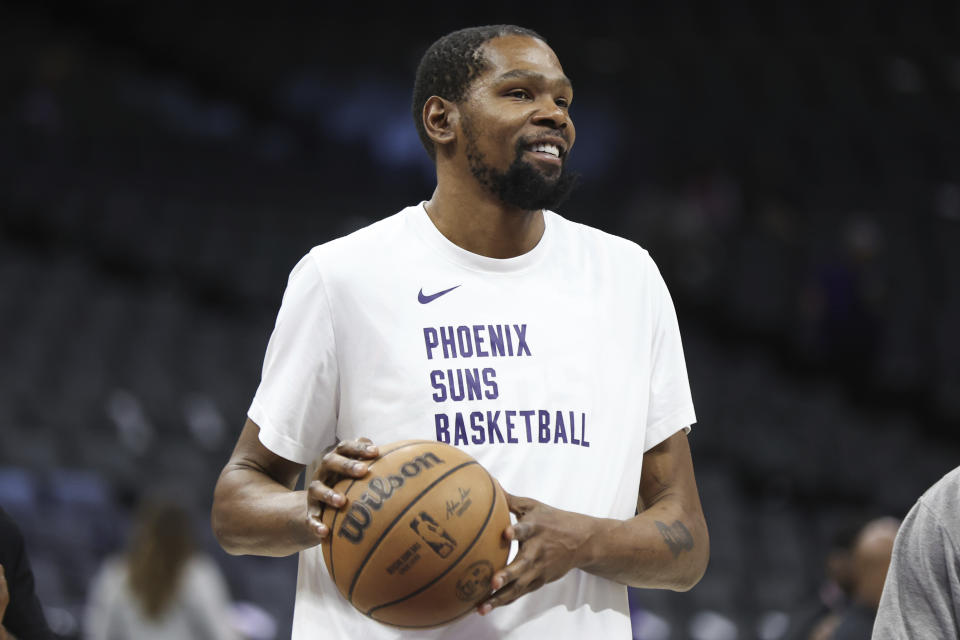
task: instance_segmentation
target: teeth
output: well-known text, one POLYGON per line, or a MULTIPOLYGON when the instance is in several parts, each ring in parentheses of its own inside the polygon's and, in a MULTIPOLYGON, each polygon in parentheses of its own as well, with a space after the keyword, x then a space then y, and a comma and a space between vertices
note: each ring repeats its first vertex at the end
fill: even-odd
POLYGON ((532 146, 532 151, 538 152, 543 152, 548 153, 558 158, 560 154, 559 148, 557 146, 550 144, 536 144, 532 146))

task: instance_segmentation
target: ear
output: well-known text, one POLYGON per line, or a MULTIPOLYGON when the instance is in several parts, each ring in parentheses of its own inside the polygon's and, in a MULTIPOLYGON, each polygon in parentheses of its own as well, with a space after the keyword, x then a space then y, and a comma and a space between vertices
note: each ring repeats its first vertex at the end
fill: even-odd
POLYGON ((429 138, 438 146, 444 146, 456 140, 457 134, 457 127, 459 120, 459 111, 456 104, 437 96, 431 96, 424 105, 422 116, 425 130, 429 138))

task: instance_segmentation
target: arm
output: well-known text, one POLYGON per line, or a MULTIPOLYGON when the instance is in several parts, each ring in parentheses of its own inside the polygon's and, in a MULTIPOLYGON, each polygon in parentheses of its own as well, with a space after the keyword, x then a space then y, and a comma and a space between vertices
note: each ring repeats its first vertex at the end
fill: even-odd
POLYGON ((705 572, 709 558, 709 538, 697 488, 689 446, 685 432, 681 430, 644 454, 638 505, 638 515, 626 521, 609 521, 590 537, 583 550, 586 558, 582 568, 587 571, 634 587, 657 588, 685 591, 697 584, 705 572))
POLYGON ((259 441, 259 426, 248 418, 229 460, 220 475, 215 488, 211 519, 214 534, 223 548, 232 555, 248 554, 271 556, 285 556, 316 545, 327 536, 327 528, 320 520, 320 509, 327 504, 337 509, 345 503, 345 498, 329 489, 339 476, 363 477, 368 467, 357 459, 373 459, 378 455, 377 448, 364 439, 340 442, 335 449, 324 456, 316 473, 303 491, 294 489, 304 466, 276 455, 259 441))
POLYGON ((682 591, 692 588, 704 574, 709 557, 709 540, 696 485, 686 432, 680 431, 644 454, 637 515, 627 520, 604 519, 558 510, 528 498, 508 496, 509 505, 519 521, 506 530, 506 538, 520 541, 520 549, 513 562, 493 577, 492 586, 497 592, 480 607, 481 614, 508 603, 576 568, 634 587, 661 588, 682 591))

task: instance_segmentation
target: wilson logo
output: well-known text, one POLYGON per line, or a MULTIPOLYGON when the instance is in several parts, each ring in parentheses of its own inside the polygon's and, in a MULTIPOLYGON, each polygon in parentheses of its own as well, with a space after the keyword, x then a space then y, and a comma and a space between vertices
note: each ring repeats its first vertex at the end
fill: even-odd
POLYGON ((406 479, 416 477, 424 470, 445 462, 433 453, 429 452, 406 461, 399 469, 399 473, 371 479, 365 491, 356 499, 352 501, 337 532, 338 536, 352 543, 357 544, 362 541, 365 531, 370 525, 376 512, 405 484, 406 479))

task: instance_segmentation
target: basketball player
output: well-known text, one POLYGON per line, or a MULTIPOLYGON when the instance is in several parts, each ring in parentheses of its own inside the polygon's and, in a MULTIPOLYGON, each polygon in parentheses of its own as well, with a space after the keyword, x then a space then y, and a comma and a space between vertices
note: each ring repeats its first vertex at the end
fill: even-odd
POLYGON ((695 418, 674 307, 650 255, 635 244, 569 221, 552 212, 574 184, 566 165, 576 137, 571 112, 573 88, 551 47, 535 32, 511 26, 471 28, 446 35, 428 49, 417 70, 413 109, 416 128, 436 166, 437 184, 432 197, 355 233, 315 248, 293 268, 265 358, 263 375, 238 442, 216 486, 211 523, 222 546, 232 554, 284 555, 301 552, 293 638, 631 638, 626 586, 687 590, 701 578, 708 560, 708 540, 686 435, 695 418), (492 578, 492 594, 470 615, 440 629, 408 631, 378 624, 350 607, 327 575, 318 544, 330 534, 318 515, 322 506, 341 508, 345 498, 329 489, 339 477, 363 477, 380 444, 408 438, 436 439, 465 449, 501 482, 517 520, 503 535, 518 543, 515 558, 492 578), (293 490, 306 466, 306 490, 293 490))

